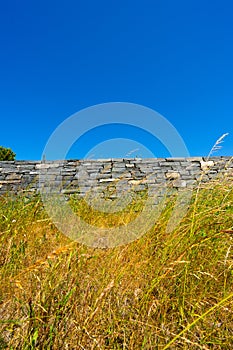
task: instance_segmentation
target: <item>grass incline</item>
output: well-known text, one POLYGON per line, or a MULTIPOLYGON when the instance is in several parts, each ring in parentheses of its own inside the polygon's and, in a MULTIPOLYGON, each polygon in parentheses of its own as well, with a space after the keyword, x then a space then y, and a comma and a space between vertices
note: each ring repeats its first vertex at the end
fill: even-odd
MULTIPOLYGON (((139 239, 127 245, 110 249, 100 249, 83 246, 60 233, 47 215, 39 196, 31 196, 19 195, 14 198, 6 196, 0 198, 0 349, 123 349, 127 350, 152 349, 205 349, 233 349, 233 200, 232 179, 222 179, 213 183, 209 183, 193 191, 193 196, 188 212, 173 232, 167 232, 166 228, 174 203, 169 203, 152 229, 139 239)), ((108 224, 103 216, 89 210, 83 205, 82 215, 90 222, 101 222, 103 227, 108 224)), ((114 216, 111 221, 116 225, 123 220, 127 223, 136 213, 129 210, 125 215, 114 216)))

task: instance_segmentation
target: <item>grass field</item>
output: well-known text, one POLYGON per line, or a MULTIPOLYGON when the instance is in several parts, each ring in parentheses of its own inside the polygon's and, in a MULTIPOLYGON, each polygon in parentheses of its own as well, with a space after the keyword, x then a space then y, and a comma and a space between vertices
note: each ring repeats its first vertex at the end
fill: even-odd
MULTIPOLYGON (((172 210, 172 203, 165 208, 159 219, 151 230, 140 238, 127 245, 110 249, 89 248, 71 240, 58 231, 46 214, 39 196, 30 197, 19 195, 15 198, 8 196, 0 198, 0 279, 0 349, 164 349, 233 349, 233 199, 232 180, 222 178, 217 182, 207 184, 194 191, 190 207, 186 215, 173 232, 166 232, 166 225, 172 210)), ((103 226, 109 224, 103 215, 90 211, 83 205, 81 209, 83 217, 90 222, 100 222, 103 226)), ((122 215, 107 218, 116 225, 122 222, 122 215)), ((133 208, 125 214, 125 221, 136 215, 133 208)))

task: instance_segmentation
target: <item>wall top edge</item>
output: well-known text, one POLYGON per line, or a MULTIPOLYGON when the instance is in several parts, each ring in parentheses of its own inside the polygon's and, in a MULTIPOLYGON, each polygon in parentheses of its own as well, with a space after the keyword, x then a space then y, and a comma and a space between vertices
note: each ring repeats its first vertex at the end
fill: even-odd
POLYGON ((221 156, 203 157, 197 156, 199 157, 177 157, 155 158, 114 158, 92 159, 76 159, 54 160, 45 160, 47 161, 37 160, 34 161, 30 160, 26 160, 4 161, 0 161, 0 165, 1 163, 8 164, 25 164, 23 163, 30 164, 53 163, 57 163, 78 162, 114 162, 135 161, 141 161, 139 162, 148 161, 173 161, 171 160, 178 161, 193 161, 222 160, 228 160, 233 159, 233 156, 221 156))

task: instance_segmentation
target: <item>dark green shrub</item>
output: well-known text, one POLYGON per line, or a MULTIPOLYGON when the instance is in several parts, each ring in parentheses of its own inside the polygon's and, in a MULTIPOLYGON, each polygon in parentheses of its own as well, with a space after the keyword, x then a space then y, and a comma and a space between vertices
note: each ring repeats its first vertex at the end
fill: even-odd
POLYGON ((15 158, 16 154, 9 148, 6 148, 2 146, 0 146, 0 161, 10 161, 15 160, 15 158))

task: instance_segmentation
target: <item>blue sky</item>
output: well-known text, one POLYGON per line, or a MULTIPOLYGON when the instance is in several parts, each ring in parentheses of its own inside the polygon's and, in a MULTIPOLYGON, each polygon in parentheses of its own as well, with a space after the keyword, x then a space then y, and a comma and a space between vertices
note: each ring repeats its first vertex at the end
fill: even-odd
MULTIPOLYGON (((0 138, 0 145, 12 148, 17 155, 17 159, 36 160, 40 159, 47 141, 57 126, 70 116, 83 109, 97 104, 113 102, 128 102, 142 105, 157 111, 167 119, 177 130, 183 139, 191 156, 206 156, 215 142, 223 133, 229 133, 220 150, 214 155, 233 155, 233 2, 229 0, 214 1, 200 0, 133 0, 112 0, 86 1, 72 0, 11 1, 1 2, 0 15, 0 115, 1 119, 0 138)), ((68 154, 68 158, 99 157, 123 157, 131 152, 132 156, 149 156, 142 148, 151 145, 153 155, 160 157, 169 156, 164 148, 142 132, 122 126, 115 129, 112 125, 91 131, 76 142, 68 154), (114 138, 118 138, 118 144, 114 143, 114 138), (127 135, 131 141, 125 140, 127 135)))

